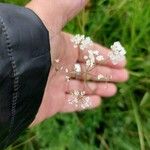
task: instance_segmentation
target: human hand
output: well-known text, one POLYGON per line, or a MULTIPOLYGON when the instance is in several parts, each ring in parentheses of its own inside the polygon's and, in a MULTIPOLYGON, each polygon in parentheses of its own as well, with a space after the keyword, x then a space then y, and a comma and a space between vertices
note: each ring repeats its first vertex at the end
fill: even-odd
MULTIPOLYGON (((87 51, 79 53, 79 48, 73 48, 73 44, 70 41, 72 35, 65 33, 61 31, 63 27, 67 22, 67 21, 71 19, 83 8, 86 3, 84 0, 78 0, 74 1, 70 0, 45 0, 45 3, 43 3, 43 0, 34 0, 26 6, 33 10, 41 19, 44 23, 48 30, 50 34, 51 52, 52 60, 53 64, 50 71, 42 102, 36 117, 32 124, 34 125, 57 113, 62 112, 71 112, 83 110, 82 109, 69 104, 67 100, 71 97, 71 90, 85 89, 86 95, 90 97, 92 104, 92 108, 99 106, 101 102, 101 97, 108 97, 112 96, 116 93, 117 89, 115 83, 118 82, 125 82, 128 78, 128 74, 124 67, 126 62, 124 60, 116 65, 112 64, 112 62, 108 61, 102 65, 97 64, 90 74, 96 75, 100 74, 107 75, 111 76, 111 81, 106 84, 105 82, 98 82, 91 78, 92 79, 88 82, 88 86, 91 90, 85 86, 83 80, 75 79, 71 79, 68 85, 65 79, 66 74, 61 72, 56 72, 56 67, 55 60, 59 58, 60 59, 60 63, 63 67, 68 68, 78 62, 83 66, 85 66, 85 62, 82 57, 87 53, 87 51)), ((106 59, 110 50, 98 44, 93 44, 93 48, 100 51, 100 52, 106 59)))

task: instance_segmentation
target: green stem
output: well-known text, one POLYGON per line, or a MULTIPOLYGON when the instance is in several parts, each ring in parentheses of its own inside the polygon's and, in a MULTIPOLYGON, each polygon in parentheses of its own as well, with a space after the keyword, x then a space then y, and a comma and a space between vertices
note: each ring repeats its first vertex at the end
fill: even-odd
POLYGON ((138 107, 134 100, 133 99, 131 95, 131 99, 130 97, 133 109, 133 112, 135 117, 136 125, 137 123, 138 132, 140 143, 141 150, 145 150, 144 138, 142 124, 140 118, 140 116, 138 111, 138 107))

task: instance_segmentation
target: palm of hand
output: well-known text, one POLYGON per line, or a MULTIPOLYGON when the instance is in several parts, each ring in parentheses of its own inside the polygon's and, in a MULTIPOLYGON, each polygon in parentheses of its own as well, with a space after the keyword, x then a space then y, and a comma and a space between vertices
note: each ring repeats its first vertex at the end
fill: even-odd
MULTIPOLYGON (((68 92, 70 89, 68 91, 68 83, 66 81, 65 76, 66 76, 65 72, 61 72, 61 71, 56 72, 57 65, 53 62, 49 75, 45 91, 41 106, 40 107, 39 111, 33 124, 35 124, 42 121, 47 118, 59 112, 69 112, 78 111, 81 109, 78 109, 69 104, 67 100, 70 96, 68 92)), ((53 55, 53 61, 55 62, 56 58, 60 60, 59 64, 60 66, 59 67, 69 68, 73 66, 79 59, 80 55, 79 57, 78 49, 75 49, 70 41, 72 35, 65 33, 61 32, 60 34, 55 37, 51 39, 51 47, 55 52, 53 55)), ((91 97, 94 105, 92 106, 93 108, 99 106, 100 102, 100 97, 106 97, 113 96, 116 92, 116 88, 115 84, 109 83, 108 82, 107 89, 106 88, 106 84, 104 83, 98 83, 92 82, 92 87, 94 84, 94 89, 97 89, 95 93, 94 94, 88 93, 91 97)), ((108 71, 109 75, 113 75, 112 82, 119 82, 126 81, 128 77, 127 72, 124 68, 125 62, 119 63, 119 64, 115 66, 110 62, 104 65, 106 66, 104 67, 100 66, 96 66, 95 72, 98 73, 100 69, 103 72, 107 72, 107 70, 112 70, 110 71, 112 72, 108 71)), ((71 83, 69 83, 71 87, 69 87, 69 88, 74 89, 74 88, 79 89, 83 87, 81 81, 76 80, 71 83)), ((95 48, 101 49, 105 49, 101 51, 105 57, 109 50, 99 45, 95 44, 95 48)))
MULTIPOLYGON (((65 73, 57 72, 56 71, 56 66, 57 65, 53 64, 50 71, 46 87, 41 106, 40 107, 39 111, 36 117, 38 119, 32 124, 36 124, 37 122, 41 122, 42 120, 48 118, 46 117, 51 116, 59 112, 71 111, 72 108, 68 108, 68 110, 67 111, 67 107, 72 107, 67 104, 66 101, 66 93, 67 83, 65 79, 65 73)), ((55 36, 51 41, 52 48, 55 49, 55 53, 56 52, 53 57, 54 62, 55 60, 56 59, 60 59, 60 65, 65 67, 68 68, 73 65, 77 61, 78 55, 78 51, 74 49, 72 44, 70 41, 71 35, 66 33, 64 33, 62 32, 61 34, 57 35, 56 39, 55 36)))

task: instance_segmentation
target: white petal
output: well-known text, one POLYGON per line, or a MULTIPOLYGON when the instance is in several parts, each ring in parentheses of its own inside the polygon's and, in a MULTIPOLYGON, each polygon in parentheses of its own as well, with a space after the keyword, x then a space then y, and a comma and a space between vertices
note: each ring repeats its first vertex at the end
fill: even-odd
POLYGON ((65 71, 67 73, 70 71, 66 68, 65 71))
POLYGON ((85 55, 84 58, 86 61, 88 58, 88 56, 85 55))
POLYGON ((74 71, 78 73, 82 72, 81 71, 81 67, 80 64, 75 64, 74 67, 74 71))
POLYGON ((105 58, 101 55, 100 55, 96 57, 96 60, 99 61, 103 61, 104 59, 105 58))
POLYGON ((104 79, 104 76, 101 74, 100 73, 97 77, 98 80, 104 79))

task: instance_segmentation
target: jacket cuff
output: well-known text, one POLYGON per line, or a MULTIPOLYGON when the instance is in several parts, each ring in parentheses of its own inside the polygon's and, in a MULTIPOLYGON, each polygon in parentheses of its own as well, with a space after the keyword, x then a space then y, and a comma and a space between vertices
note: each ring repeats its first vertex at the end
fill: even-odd
POLYGON ((1 55, 0 64, 0 82, 0 144, 0 148, 2 149, 12 143, 18 136, 21 132, 31 124, 35 117, 37 113, 41 103, 46 85, 51 64, 50 55, 49 34, 46 28, 38 16, 30 9, 13 5, 4 4, 0 4, 0 57, 1 55))

